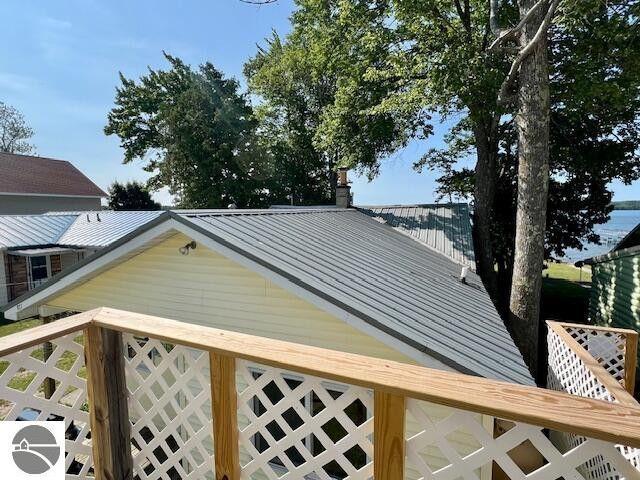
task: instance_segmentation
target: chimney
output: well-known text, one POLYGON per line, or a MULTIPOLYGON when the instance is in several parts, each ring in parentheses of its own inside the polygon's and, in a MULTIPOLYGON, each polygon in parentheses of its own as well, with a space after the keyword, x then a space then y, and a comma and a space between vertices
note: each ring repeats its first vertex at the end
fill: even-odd
POLYGON ((340 167, 338 170, 338 176, 336 190, 336 206, 339 208, 349 208, 351 205, 351 194, 347 176, 348 169, 345 167, 340 167))

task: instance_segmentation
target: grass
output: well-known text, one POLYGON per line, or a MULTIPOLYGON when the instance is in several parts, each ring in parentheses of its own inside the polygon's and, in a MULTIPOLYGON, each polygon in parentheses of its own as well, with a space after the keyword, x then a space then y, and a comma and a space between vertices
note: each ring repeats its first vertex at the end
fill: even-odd
POLYGON ((570 264, 549 262, 548 268, 543 271, 542 300, 542 319, 549 319, 580 323, 585 323, 588 316, 588 308, 590 291, 591 273, 590 267, 586 266, 580 269, 570 264))
POLYGON ((581 269, 567 263, 563 263, 549 262, 547 265, 548 268, 543 271, 543 277, 546 278, 560 280, 565 280, 573 282, 586 283, 591 283, 591 266, 583 266, 581 269))
MULTIPOLYGON (((2 337, 32 328, 42 324, 42 319, 30 319, 14 322, 8 321, 3 318, 0 322, 0 337, 2 337)), ((36 375, 35 372, 22 368, 20 368, 7 384, 8 387, 21 391, 25 391, 33 381, 36 375)), ((65 351, 56 363, 56 367, 64 371, 69 371, 73 366, 78 356, 74 352, 65 351)), ((30 355, 32 358, 43 361, 44 357, 44 349, 41 347, 33 350, 30 355)), ((0 361, 0 374, 4 373, 11 363, 6 361, 0 361)), ((78 372, 78 376, 82 378, 86 378, 86 368, 83 366, 78 372)), ((0 399, 0 410, 8 408, 9 402, 0 399)), ((41 385, 38 389, 38 393, 42 394, 45 388, 41 385)), ((81 343, 81 336, 75 340, 81 343)), ((65 395, 71 393, 70 389, 65 395)), ((0 417, 4 416, 0 411, 0 417)))

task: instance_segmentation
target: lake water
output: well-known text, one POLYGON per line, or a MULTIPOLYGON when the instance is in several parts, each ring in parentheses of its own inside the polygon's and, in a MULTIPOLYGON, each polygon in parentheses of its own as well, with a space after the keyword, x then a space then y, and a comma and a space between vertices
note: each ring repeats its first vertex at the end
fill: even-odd
POLYGON ((607 223, 595 226, 594 229, 601 237, 602 245, 591 244, 587 244, 583 250, 569 249, 561 260, 568 262, 573 262, 581 260, 606 253, 612 250, 619 241, 628 233, 640 223, 640 210, 613 210, 610 215, 610 219, 607 223))

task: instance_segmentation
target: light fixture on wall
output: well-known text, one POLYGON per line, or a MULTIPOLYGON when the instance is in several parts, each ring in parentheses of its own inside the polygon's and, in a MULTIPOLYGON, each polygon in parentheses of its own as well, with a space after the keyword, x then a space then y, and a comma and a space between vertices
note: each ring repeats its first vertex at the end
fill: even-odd
POLYGON ((182 247, 179 248, 179 252, 183 255, 188 255, 190 249, 195 249, 197 245, 195 241, 191 241, 182 247))

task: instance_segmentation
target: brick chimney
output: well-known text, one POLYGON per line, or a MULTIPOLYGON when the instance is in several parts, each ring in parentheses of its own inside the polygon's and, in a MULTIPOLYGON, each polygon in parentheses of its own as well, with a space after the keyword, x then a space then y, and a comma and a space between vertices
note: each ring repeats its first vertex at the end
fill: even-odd
POLYGON ((351 188, 348 184, 348 179, 347 174, 348 170, 345 166, 338 169, 338 176, 336 190, 336 206, 340 208, 349 208, 351 205, 351 195, 350 188, 351 188))

